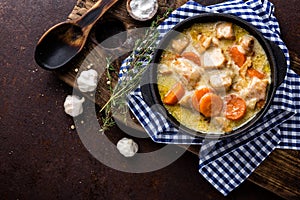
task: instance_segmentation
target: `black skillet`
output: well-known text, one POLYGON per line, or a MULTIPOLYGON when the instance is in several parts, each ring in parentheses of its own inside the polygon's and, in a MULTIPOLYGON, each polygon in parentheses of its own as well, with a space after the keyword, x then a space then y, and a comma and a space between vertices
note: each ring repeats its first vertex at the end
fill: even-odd
POLYGON ((274 97, 277 88, 283 81, 286 74, 287 67, 285 57, 281 49, 274 43, 264 38, 262 34, 252 25, 245 21, 235 16, 227 14, 207 13, 209 14, 203 14, 188 18, 185 20, 179 23, 168 32, 161 40, 156 50, 155 50, 153 59, 150 65, 144 74, 141 83, 141 89, 143 97, 147 104, 157 112, 164 114, 170 123, 174 126, 178 128, 180 132, 201 138, 212 139, 228 139, 245 133, 257 123, 264 115, 270 107, 274 97), (220 135, 205 133, 193 130, 187 127, 182 125, 170 114, 168 112, 164 106, 160 97, 157 85, 157 64, 159 63, 162 53, 172 39, 181 32, 190 27, 195 23, 216 22, 218 21, 225 21, 233 23, 243 28, 256 38, 266 52, 270 64, 271 72, 271 82, 268 88, 265 106, 249 121, 240 127, 228 133, 220 135), (159 106, 152 106, 154 105, 161 105, 159 106))

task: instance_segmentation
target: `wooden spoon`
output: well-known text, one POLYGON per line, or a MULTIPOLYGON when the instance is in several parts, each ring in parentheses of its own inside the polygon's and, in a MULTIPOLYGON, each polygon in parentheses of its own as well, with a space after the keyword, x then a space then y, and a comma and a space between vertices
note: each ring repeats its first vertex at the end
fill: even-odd
POLYGON ((75 56, 81 51, 85 43, 91 29, 95 23, 111 6, 115 4, 119 0, 99 0, 90 10, 81 17, 77 19, 65 21, 54 26, 44 33, 37 44, 35 51, 35 59, 38 65, 46 69, 52 70, 61 67, 71 60, 75 56))

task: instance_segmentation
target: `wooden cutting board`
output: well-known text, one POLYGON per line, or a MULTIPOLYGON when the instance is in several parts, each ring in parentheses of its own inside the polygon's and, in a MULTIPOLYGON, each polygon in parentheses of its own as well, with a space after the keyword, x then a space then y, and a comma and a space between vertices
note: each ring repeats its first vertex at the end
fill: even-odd
MULTIPOLYGON (((105 68, 106 64, 106 58, 115 54, 125 54, 113 62, 114 66, 118 68, 122 60, 126 58, 129 46, 124 45, 129 38, 124 37, 116 38, 116 43, 114 48, 99 45, 102 40, 121 31, 124 31, 139 27, 146 27, 150 25, 151 21, 141 22, 135 20, 128 15, 126 8, 126 0, 120 0, 99 20, 91 32, 90 36, 85 47, 79 56, 70 62, 65 69, 56 72, 59 78, 76 89, 76 75, 82 70, 88 69, 90 67, 102 72, 105 68)), ((300 152, 289 150, 275 150, 254 172, 248 179, 249 180, 287 199, 298 199, 300 195, 299 187, 300 183, 300 152)), ((100 78, 95 95, 92 99, 100 106, 104 105, 110 97, 110 93, 107 86, 107 78, 105 74, 100 78)), ((74 8, 67 19, 74 19, 84 14, 97 0, 78 0, 74 8)), ((158 0, 159 6, 158 15, 162 15, 170 7, 175 9, 185 3, 188 0, 158 0)), ((293 69, 299 74, 300 72, 300 60, 295 53, 291 52, 293 69)), ((127 126, 140 131, 144 131, 137 122, 133 121, 127 126)), ((192 146, 188 150, 197 155, 199 151, 199 146, 192 146)), ((207 5, 221 1, 201 1, 202 4, 207 5)), ((117 82, 117 74, 114 74, 112 83, 113 87, 117 82)), ((84 94, 89 98, 92 94, 84 94)), ((130 39, 134 41, 135 38, 130 39)))

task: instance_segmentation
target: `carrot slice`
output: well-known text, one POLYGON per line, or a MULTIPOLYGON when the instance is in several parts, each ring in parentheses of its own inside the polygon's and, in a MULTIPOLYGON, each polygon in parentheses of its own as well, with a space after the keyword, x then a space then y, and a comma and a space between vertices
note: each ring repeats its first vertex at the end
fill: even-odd
POLYGON ((247 68, 247 74, 251 77, 256 77, 260 79, 263 79, 265 76, 266 75, 253 68, 249 68, 248 70, 247 68))
POLYGON ((221 98, 217 95, 213 93, 207 93, 201 98, 200 103, 199 110, 200 108, 200 113, 201 113, 206 117, 211 117, 219 115, 221 113, 223 106, 223 102, 221 98))
POLYGON ((202 97, 206 94, 211 92, 213 91, 209 88, 204 87, 206 88, 202 88, 195 91, 192 97, 192 104, 193 108, 200 112, 200 104, 199 104, 202 97))
POLYGON ((240 67, 244 64, 246 60, 246 56, 241 52, 237 49, 239 48, 235 46, 231 48, 230 51, 231 56, 236 65, 238 65, 240 67))
POLYGON ((185 90, 183 86, 180 82, 179 82, 175 84, 167 93, 164 97, 163 102, 168 105, 173 105, 177 103, 184 95, 185 94, 185 90))
POLYGON ((236 95, 231 94, 225 98, 226 102, 226 107, 225 114, 226 118, 231 120, 236 121, 242 119, 246 113, 246 103, 244 99, 236 95))
POLYGON ((193 62, 198 65, 201 65, 201 63, 200 59, 198 55, 192 52, 184 52, 180 55, 183 57, 193 62))

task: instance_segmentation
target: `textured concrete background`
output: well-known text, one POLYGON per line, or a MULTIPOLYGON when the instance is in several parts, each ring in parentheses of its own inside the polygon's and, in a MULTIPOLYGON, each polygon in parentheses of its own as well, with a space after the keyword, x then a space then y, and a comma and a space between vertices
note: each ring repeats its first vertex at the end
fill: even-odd
MULTIPOLYGON (((76 2, 75 0, 0 0, 0 7, 0 94, 0 199, 215 199, 281 199, 273 194, 247 181, 227 197, 224 197, 211 186, 198 172, 198 158, 190 153, 186 153, 170 166, 155 172, 140 174, 132 174, 120 172, 105 166, 92 157, 82 144, 75 130, 70 128, 74 123, 71 117, 67 116, 63 110, 63 103, 66 95, 72 93, 72 88, 63 83, 52 73, 41 69, 34 63, 33 56, 35 45, 43 32, 53 25, 66 19, 76 2)), ((289 25, 291 18, 299 14, 299 6, 293 7, 299 2, 293 1, 283 1, 275 0, 276 4, 282 7, 277 15, 280 21, 284 26, 282 30, 284 38, 286 38, 289 48, 297 52, 297 45, 294 39, 300 37, 292 30, 300 27, 289 25), (285 13, 288 11, 294 14, 285 13)), ((145 150, 160 146, 148 140, 143 140, 143 146, 145 150)), ((117 127, 110 132, 118 139, 125 136, 117 127)))

